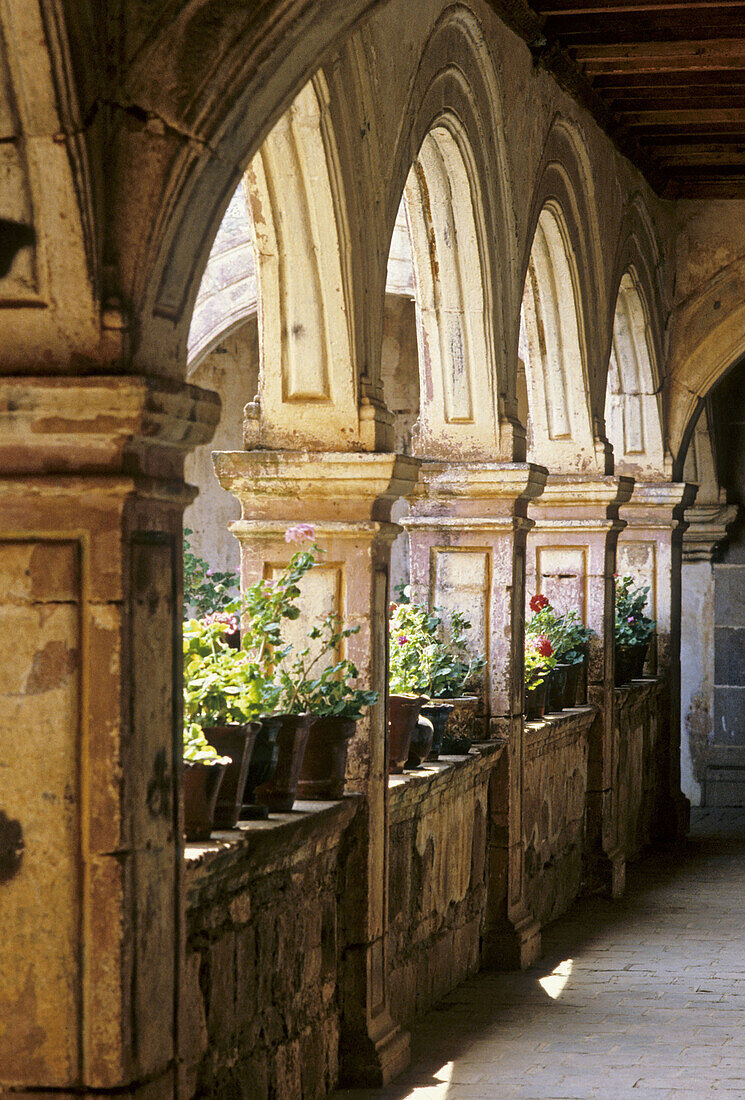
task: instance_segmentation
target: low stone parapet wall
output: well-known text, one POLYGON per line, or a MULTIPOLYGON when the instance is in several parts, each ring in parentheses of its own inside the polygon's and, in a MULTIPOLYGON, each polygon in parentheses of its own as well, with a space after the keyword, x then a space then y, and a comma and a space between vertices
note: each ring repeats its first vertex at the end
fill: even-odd
POLYGON ((486 847, 489 777, 505 747, 502 742, 486 742, 475 747, 467 757, 442 757, 439 762, 424 765, 420 771, 390 778, 390 850, 388 967, 391 1014, 401 1023, 424 1011, 479 969, 481 932, 486 900, 486 847))
POLYGON ((210 843, 186 845, 186 961, 181 986, 182 1049, 185 1053, 185 1095, 219 1098, 245 1096, 260 1100, 267 1096, 322 1098, 338 1084, 340 916, 346 839, 360 799, 354 796, 337 803, 297 803, 293 813, 250 824, 232 833, 216 833, 210 843))
POLYGON ((582 881, 585 810, 588 769, 588 732, 597 712, 595 706, 584 706, 549 715, 539 721, 526 723, 524 736, 523 839, 525 854, 526 900, 530 912, 543 926, 565 912, 580 892, 582 881))
POLYGON ((616 728, 617 740, 616 811, 617 845, 627 861, 636 858, 642 849, 654 839, 656 817, 663 792, 659 787, 664 781, 664 761, 660 761, 660 732, 664 716, 660 713, 667 695, 665 681, 661 679, 636 680, 630 684, 616 688, 616 728))

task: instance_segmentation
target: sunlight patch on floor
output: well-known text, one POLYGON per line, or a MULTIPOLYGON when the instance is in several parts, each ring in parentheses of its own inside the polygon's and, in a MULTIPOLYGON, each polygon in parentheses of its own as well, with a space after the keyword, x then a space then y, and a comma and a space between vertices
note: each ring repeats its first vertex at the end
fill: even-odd
POLYGON ((554 1000, 558 1000, 563 992, 572 973, 573 967, 573 959, 568 959, 561 962, 550 974, 543 978, 539 979, 539 983, 545 992, 554 1000))

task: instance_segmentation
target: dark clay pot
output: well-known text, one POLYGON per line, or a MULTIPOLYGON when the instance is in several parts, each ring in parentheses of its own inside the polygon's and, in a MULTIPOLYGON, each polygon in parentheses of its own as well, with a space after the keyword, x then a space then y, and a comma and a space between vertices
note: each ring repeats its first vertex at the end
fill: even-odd
POLYGON ((336 716, 314 717, 310 721, 310 728, 297 789, 299 798, 311 800, 337 800, 343 797, 344 792, 348 744, 356 729, 356 720, 336 716))
POLYGON ((574 708, 577 704, 577 698, 578 694, 580 677, 583 669, 583 662, 577 662, 579 663, 567 665, 566 672, 566 683, 563 701, 564 708, 574 708))
POLYGON ((394 774, 399 774, 404 770, 409 754, 411 740, 422 705, 427 701, 425 697, 397 695, 390 694, 389 699, 388 722, 389 754, 388 772, 394 774))
POLYGON ((545 707, 546 712, 550 713, 555 712, 559 712, 563 709, 564 701, 564 696, 566 689, 566 679, 567 669, 571 666, 561 663, 557 663, 546 678, 547 688, 545 707))
POLYGON ((282 721, 281 716, 264 716, 260 720, 260 726, 250 759, 244 793, 244 804, 241 811, 241 819, 246 820, 259 820, 268 818, 268 807, 256 801, 256 788, 270 780, 274 775, 277 765, 279 752, 278 737, 282 721))
POLYGON ((236 828, 242 806, 249 763, 259 727, 257 722, 242 724, 234 724, 204 728, 205 737, 218 753, 231 759, 231 763, 227 765, 216 803, 214 825, 216 829, 229 830, 236 828))
POLYGON ((642 677, 644 664, 646 659, 648 644, 630 647, 617 647, 615 657, 615 682, 617 686, 628 683, 633 679, 642 677))
POLYGON ((268 807, 269 812, 280 813, 287 813, 291 811, 297 795, 297 785, 309 732, 311 714, 303 715, 282 715, 277 739, 278 747, 278 759, 274 776, 256 789, 256 800, 268 807))
POLYGON ((545 678, 541 683, 534 688, 525 691, 525 712, 527 720, 535 720, 543 717, 545 713, 546 701, 547 681, 545 678))
POLYGON ((432 747, 434 736, 434 726, 430 719, 419 714, 410 742, 409 754, 406 764, 406 770, 419 767, 428 756, 432 747))
POLYGON ((184 761, 184 833, 186 841, 198 841, 209 840, 212 831, 215 808, 220 786, 227 766, 223 764, 207 764, 184 761))
POLYGON ((420 713, 432 723, 433 729, 433 740, 431 749, 426 760, 433 761, 438 760, 442 747, 444 731, 453 708, 453 703, 431 702, 422 706, 420 713))

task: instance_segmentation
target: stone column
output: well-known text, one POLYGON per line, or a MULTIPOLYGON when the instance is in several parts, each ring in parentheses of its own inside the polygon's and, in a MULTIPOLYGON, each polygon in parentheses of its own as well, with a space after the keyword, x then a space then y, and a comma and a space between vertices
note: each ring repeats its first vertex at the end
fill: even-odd
POLYGON ((649 587, 649 614, 657 620, 656 647, 650 658, 651 672, 665 680, 665 690, 661 697, 660 722, 659 792, 657 830, 664 839, 681 839, 689 829, 690 805, 680 789, 680 625, 682 521, 686 504, 692 501, 696 489, 683 483, 662 483, 636 482, 630 501, 619 510, 627 525, 618 542, 617 570, 620 575, 630 574, 649 587))
POLYGON ((209 439, 220 414, 217 396, 179 383, 120 376, 3 379, 0 517, 1 623, 7 644, 2 687, 4 724, 0 742, 0 901, 4 929, 0 942, 0 1094, 18 1091, 30 1096, 119 1094, 153 1100, 176 1095, 179 983, 182 960, 180 876, 181 658, 178 629, 182 596, 181 510, 192 498, 182 481, 184 451, 209 439))
POLYGON ((530 966, 540 955, 540 927, 527 911, 524 899, 524 858, 522 838, 523 702, 525 543, 531 521, 527 519, 528 502, 541 494, 547 471, 527 464, 425 462, 424 461, 410 515, 403 523, 409 532, 412 586, 418 597, 434 606, 465 611, 473 625, 474 647, 486 650, 488 665, 484 698, 486 727, 490 735, 504 737, 509 746, 494 774, 490 791, 489 898, 482 957, 487 964, 509 968, 530 966))
POLYGON ((712 758, 714 695, 715 588, 712 561, 715 552, 737 515, 737 505, 727 505, 723 493, 720 502, 697 504, 685 510, 684 520, 687 526, 682 537, 681 603, 681 786, 692 804, 706 804, 707 767, 712 758))
POLYGON ((596 632, 590 648, 589 679, 589 700, 600 708, 590 733, 587 800, 586 875, 588 888, 607 888, 615 898, 623 893, 625 881, 625 861, 617 844, 614 789, 617 753, 615 715, 614 609, 615 605, 614 576, 618 535, 625 525, 619 518, 619 507, 629 499, 634 485, 632 478, 574 475, 550 475, 542 498, 530 507, 536 525, 528 540, 527 571, 528 596, 540 591, 561 611, 576 608, 587 626, 596 632))
POLYGON ((349 639, 347 653, 360 670, 360 682, 379 691, 379 702, 366 713, 350 746, 347 788, 365 794, 364 811, 358 815, 359 834, 351 847, 346 888, 342 904, 345 947, 342 986, 341 1078, 345 1084, 385 1086, 409 1061, 409 1039, 389 1016, 386 993, 388 795, 386 720, 388 574, 391 542, 400 529, 389 521, 392 502, 411 493, 417 474, 418 461, 400 455, 377 453, 316 453, 249 451, 214 454, 219 483, 241 501, 242 518, 230 527, 241 544, 242 584, 247 585, 287 563, 294 549, 283 541, 286 527, 299 522, 313 524, 317 543, 326 551, 323 563, 308 575, 308 594, 297 625, 303 630, 305 613, 313 620, 319 612, 337 609, 348 625, 360 625, 360 632, 349 639))

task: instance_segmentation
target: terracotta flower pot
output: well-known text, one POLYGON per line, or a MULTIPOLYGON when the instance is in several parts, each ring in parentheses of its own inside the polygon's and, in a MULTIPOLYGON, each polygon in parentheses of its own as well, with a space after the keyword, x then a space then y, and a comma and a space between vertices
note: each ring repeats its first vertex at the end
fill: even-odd
POLYGON ((465 695, 458 697, 451 697, 447 701, 453 708, 448 718, 443 736, 443 741, 441 750, 442 754, 463 754, 469 751, 470 743, 483 738, 483 725, 479 717, 479 711, 481 707, 481 701, 477 695, 465 695))
POLYGON ((268 807, 269 812, 286 813, 291 811, 297 795, 297 786, 306 745, 308 738, 311 715, 282 715, 277 739, 278 747, 278 760, 274 776, 256 789, 257 800, 268 807))
POLYGON ((545 712, 547 683, 545 679, 534 688, 526 690, 525 695, 525 711, 527 720, 535 720, 543 717, 545 712))
POLYGON ((578 663, 567 665, 566 674, 566 683, 563 701, 564 708, 573 708, 578 705, 577 700, 580 679, 583 669, 583 661, 578 662, 578 663))
POLYGON ((422 706, 420 713, 432 723, 434 732, 431 750, 427 756, 427 760, 434 761, 438 760, 442 747, 443 735, 450 715, 453 709, 453 703, 441 701, 432 701, 422 706))
POLYGON ((268 782, 274 775, 277 765, 279 752, 278 737, 282 722, 281 716, 265 716, 260 719, 260 726, 250 759, 244 793, 244 802, 240 816, 244 820, 262 820, 268 817, 268 807, 258 802, 256 798, 256 789, 261 785, 268 782))
POLYGON ((428 700, 424 697, 390 694, 389 698, 388 721, 389 753, 388 772, 394 774, 400 774, 404 769, 409 753, 411 739, 421 707, 428 700))
POLYGON ((434 734, 434 727, 432 721, 420 714, 415 725, 410 742, 409 754, 406 764, 406 770, 419 767, 428 756, 433 744, 434 734))
POLYGON ((310 727, 297 789, 299 798, 313 800, 337 800, 343 797, 344 792, 348 744, 356 729, 356 720, 335 716, 311 716, 310 727))
POLYGON ((216 829, 227 830, 234 829, 239 819, 244 797, 244 791, 250 759, 259 728, 259 722, 244 723, 204 728, 205 738, 221 755, 229 757, 232 761, 226 768, 217 799, 214 822, 216 829))
POLYGON ((184 761, 184 834, 187 841, 196 841, 209 840, 212 831, 215 808, 220 786, 227 766, 223 764, 208 764, 184 761))

